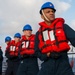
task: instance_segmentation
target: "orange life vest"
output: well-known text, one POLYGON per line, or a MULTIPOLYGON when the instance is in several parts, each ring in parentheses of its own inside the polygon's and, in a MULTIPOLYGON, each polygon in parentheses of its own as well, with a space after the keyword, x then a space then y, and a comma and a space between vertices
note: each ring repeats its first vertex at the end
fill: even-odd
POLYGON ((67 50, 71 49, 70 48, 68 44, 68 41, 65 35, 65 33, 63 27, 64 23, 64 19, 60 18, 56 18, 53 23, 49 26, 44 22, 39 23, 40 27, 41 26, 39 30, 39 49, 40 49, 42 53, 55 52, 53 51, 58 52, 59 52, 67 50))
POLYGON ((29 38, 30 39, 26 39, 26 38, 23 34, 22 39, 22 48, 20 54, 22 55, 27 54, 31 55, 29 54, 34 54, 34 41, 35 35, 32 34, 29 38))
POLYGON ((20 42, 16 43, 15 42, 13 39, 8 46, 7 49, 8 47, 9 53, 9 54, 14 56, 18 56, 19 49, 20 45, 20 42))

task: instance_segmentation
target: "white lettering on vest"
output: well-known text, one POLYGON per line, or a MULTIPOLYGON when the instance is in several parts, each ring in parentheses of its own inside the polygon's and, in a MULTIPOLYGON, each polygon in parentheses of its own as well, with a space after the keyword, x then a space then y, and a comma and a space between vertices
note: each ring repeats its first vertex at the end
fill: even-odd
POLYGON ((13 46, 10 46, 10 51, 15 51, 15 48, 17 47, 13 46))
POLYGON ((22 42, 23 46, 22 44, 22 48, 28 48, 29 45, 29 41, 25 42, 26 41, 22 42))

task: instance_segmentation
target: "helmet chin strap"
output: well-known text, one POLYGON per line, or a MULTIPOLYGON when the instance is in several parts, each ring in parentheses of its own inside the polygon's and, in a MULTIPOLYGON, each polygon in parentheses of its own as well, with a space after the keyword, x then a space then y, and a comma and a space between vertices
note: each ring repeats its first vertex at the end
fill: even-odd
POLYGON ((46 17, 46 16, 43 11, 42 9, 42 13, 45 19, 49 22, 51 21, 46 17))

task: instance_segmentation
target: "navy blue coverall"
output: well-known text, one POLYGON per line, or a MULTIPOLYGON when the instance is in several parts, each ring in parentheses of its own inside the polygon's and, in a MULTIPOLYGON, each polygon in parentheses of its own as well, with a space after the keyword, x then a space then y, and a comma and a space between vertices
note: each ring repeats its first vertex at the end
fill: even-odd
POLYGON ((34 55, 25 55, 21 58, 21 62, 18 70, 17 75, 37 75, 37 74, 39 70, 37 59, 38 58, 34 55))
MULTIPOLYGON (((36 53, 39 59, 40 57, 40 60, 45 61, 41 64, 41 68, 37 75, 74 75, 71 67, 69 63, 68 54, 67 56, 67 51, 63 52, 62 52, 59 54, 57 55, 59 55, 58 58, 55 58, 56 53, 52 53, 51 51, 50 56, 51 57, 47 57, 47 54, 42 54, 39 48, 38 49, 39 43, 39 39, 38 38, 39 32, 36 33, 35 43, 35 47, 36 53), (61 57, 60 55, 61 53, 61 57)), ((64 31, 68 40, 69 40, 74 47, 75 47, 75 31, 66 24, 64 26, 64 31)))
POLYGON ((0 75, 2 75, 2 67, 3 55, 2 49, 0 49, 0 75))
POLYGON ((20 60, 18 56, 13 56, 9 55, 9 54, 8 50, 5 54, 6 57, 8 58, 7 63, 7 68, 5 74, 6 75, 16 75, 20 62, 20 60))

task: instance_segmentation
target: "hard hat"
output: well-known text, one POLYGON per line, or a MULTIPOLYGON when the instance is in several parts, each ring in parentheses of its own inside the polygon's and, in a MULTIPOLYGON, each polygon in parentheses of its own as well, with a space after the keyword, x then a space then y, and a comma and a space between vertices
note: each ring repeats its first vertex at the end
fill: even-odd
POLYGON ((14 38, 17 37, 17 38, 21 38, 21 34, 20 33, 16 33, 14 36, 14 38))
POLYGON ((41 10, 46 8, 50 8, 54 10, 55 11, 57 10, 55 9, 53 4, 51 2, 47 2, 43 4, 40 10, 40 14, 41 12, 41 10))
POLYGON ((28 24, 27 24, 23 27, 23 31, 26 30, 31 30, 32 32, 32 27, 28 24))
POLYGON ((11 41, 11 37, 9 36, 8 35, 5 39, 5 42, 11 41))

